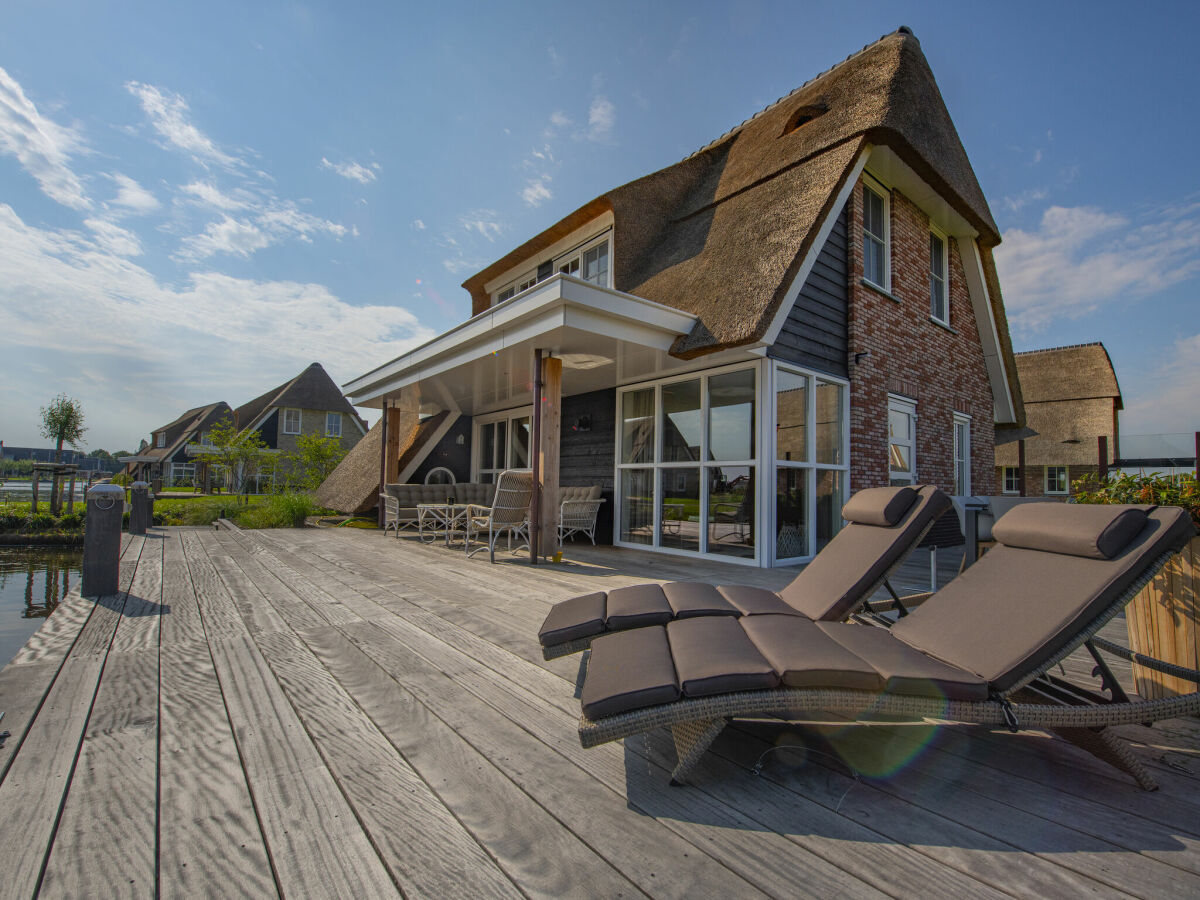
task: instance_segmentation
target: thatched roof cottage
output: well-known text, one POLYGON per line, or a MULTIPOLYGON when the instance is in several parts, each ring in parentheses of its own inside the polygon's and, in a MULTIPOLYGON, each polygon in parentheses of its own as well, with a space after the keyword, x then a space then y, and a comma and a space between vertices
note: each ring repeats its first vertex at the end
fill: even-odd
POLYGON ((598 196, 466 280, 473 317, 415 350, 365 373, 345 386, 352 403, 386 409, 384 421, 400 439, 380 442, 387 481, 418 481, 433 460, 463 480, 490 481, 503 468, 545 465, 539 476, 549 493, 558 485, 601 484, 612 521, 602 527, 616 544, 772 565, 809 559, 839 528, 841 503, 852 489, 890 483, 933 482, 958 493, 992 491, 995 442, 1023 424, 1019 389, 992 250, 1001 238, 917 39, 904 27, 869 45, 678 163, 598 196), (416 422, 440 415, 415 452, 410 444, 416 422))

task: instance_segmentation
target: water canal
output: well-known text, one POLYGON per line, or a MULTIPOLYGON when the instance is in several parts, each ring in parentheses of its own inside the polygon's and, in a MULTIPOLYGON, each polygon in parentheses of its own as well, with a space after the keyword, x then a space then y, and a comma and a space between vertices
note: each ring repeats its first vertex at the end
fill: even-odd
POLYGON ((6 665, 73 587, 78 585, 81 572, 82 549, 57 547, 0 547, 0 667, 6 665))

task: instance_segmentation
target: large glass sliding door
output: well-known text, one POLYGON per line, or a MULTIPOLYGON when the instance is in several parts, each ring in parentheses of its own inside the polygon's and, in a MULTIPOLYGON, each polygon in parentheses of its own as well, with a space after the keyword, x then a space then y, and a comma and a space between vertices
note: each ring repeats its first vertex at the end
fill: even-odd
POLYGON ((619 524, 618 543, 653 546, 664 549, 752 560, 756 558, 756 493, 758 406, 758 368, 744 368, 665 381, 654 386, 633 388, 619 393, 620 443, 617 456, 619 524))

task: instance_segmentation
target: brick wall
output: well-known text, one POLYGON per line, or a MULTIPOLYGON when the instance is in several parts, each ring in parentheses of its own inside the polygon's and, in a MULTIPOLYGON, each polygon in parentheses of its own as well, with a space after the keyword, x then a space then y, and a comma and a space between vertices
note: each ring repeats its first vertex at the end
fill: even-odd
MULTIPOLYGON (((1024 496, 1031 497, 1049 496, 1064 501, 1075 494, 1074 483, 1079 479, 1090 476, 1093 480, 1098 476, 1099 470, 1098 464, 1088 465, 1079 465, 1073 464, 1067 466, 1068 495, 1058 494, 1045 494, 1045 467, 1041 465, 1032 465, 1027 463, 1024 480, 1025 492, 1024 496)), ((1003 491, 1004 485, 1003 474, 1004 466, 997 466, 995 472, 997 493, 1003 491)))
POLYGON ((892 191, 890 206, 891 297, 862 282, 862 191, 860 182, 850 198, 849 270, 850 274, 849 347, 851 394, 851 491, 888 484, 887 435, 887 408, 889 391, 917 400, 916 464, 918 481, 954 490, 952 414, 962 411, 971 417, 972 493, 996 493, 994 446, 994 404, 956 240, 948 239, 950 312, 950 329, 934 322, 930 316, 929 285, 929 217, 900 192, 892 191), (855 354, 868 351, 856 365, 855 354))
MULTIPOLYGON (((326 419, 327 411, 301 409, 301 434, 315 433, 322 436, 326 435, 326 419)), ((350 416, 340 412, 341 421, 341 433, 340 442, 342 447, 347 450, 353 447, 363 435, 350 416)), ((283 430, 283 412, 281 408, 276 414, 279 418, 277 429, 277 446, 279 450, 287 452, 296 452, 298 434, 285 434, 283 430)))

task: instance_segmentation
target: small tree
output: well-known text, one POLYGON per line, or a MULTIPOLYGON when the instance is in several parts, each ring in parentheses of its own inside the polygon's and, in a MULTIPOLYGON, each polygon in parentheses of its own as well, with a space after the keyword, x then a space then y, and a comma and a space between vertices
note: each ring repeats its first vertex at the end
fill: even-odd
MULTIPOLYGON (((56 441, 55 462, 60 464, 62 460, 62 450, 65 442, 75 449, 81 449, 81 439, 86 429, 82 404, 64 394, 60 394, 51 401, 49 405, 41 408, 42 423, 41 432, 45 438, 56 441)), ((56 515, 61 511, 61 489, 60 476, 56 470, 52 481, 51 512, 56 515)))
POLYGON ((223 472, 229 492, 238 495, 244 504, 248 503, 248 487, 252 479, 267 467, 272 456, 258 431, 239 432, 230 418, 227 417, 207 431, 211 446, 204 445, 191 454, 212 469, 223 472))
POLYGON ((287 474, 287 485, 290 490, 315 490, 337 466, 346 455, 347 450, 343 448, 339 439, 320 435, 315 433, 300 435, 297 439, 297 451, 284 455, 284 464, 287 474))

